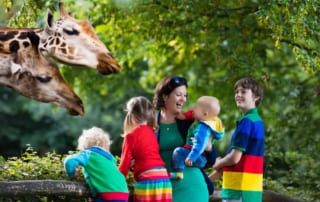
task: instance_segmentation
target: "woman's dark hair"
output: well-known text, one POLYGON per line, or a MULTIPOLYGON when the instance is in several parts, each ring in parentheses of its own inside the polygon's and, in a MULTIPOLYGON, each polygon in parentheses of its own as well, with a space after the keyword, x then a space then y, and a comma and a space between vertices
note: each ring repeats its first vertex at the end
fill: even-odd
POLYGON ((245 89, 251 89, 252 93, 259 98, 255 103, 256 106, 258 106, 262 100, 263 98, 263 90, 258 81, 252 78, 248 77, 249 78, 244 78, 237 81, 234 86, 234 90, 235 90, 240 86, 245 89))
POLYGON ((173 76, 168 76, 161 80, 157 85, 155 90, 155 94, 153 98, 153 104, 155 108, 156 109, 158 110, 166 105, 165 104, 163 97, 164 95, 168 95, 176 88, 180 86, 184 86, 188 87, 186 79, 182 77, 176 77, 178 76, 172 77, 173 76))

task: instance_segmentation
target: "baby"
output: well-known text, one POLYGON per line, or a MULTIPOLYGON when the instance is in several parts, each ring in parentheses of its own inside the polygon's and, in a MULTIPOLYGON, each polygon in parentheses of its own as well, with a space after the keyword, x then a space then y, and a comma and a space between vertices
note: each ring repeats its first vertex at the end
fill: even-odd
POLYGON ((220 110, 220 106, 219 101, 216 97, 208 96, 201 96, 197 101, 195 107, 193 111, 189 111, 183 114, 183 117, 179 117, 177 118, 190 119, 194 117, 195 121, 192 126, 189 127, 186 143, 183 147, 179 147, 174 150, 173 155, 173 166, 176 172, 170 172, 170 178, 179 180, 183 179, 183 172, 185 165, 190 166, 194 166, 202 168, 207 164, 207 160, 204 154, 203 156, 204 151, 211 151, 214 140, 220 140, 224 134, 224 128, 221 121, 218 117, 220 110))

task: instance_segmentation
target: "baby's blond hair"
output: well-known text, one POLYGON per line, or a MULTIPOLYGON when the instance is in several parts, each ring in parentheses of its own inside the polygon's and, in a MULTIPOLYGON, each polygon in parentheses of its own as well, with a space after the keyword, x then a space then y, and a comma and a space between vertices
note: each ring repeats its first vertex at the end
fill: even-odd
POLYGON ((219 101, 216 97, 212 96, 201 96, 198 100, 197 102, 201 103, 201 106, 205 109, 209 116, 207 117, 211 119, 213 117, 218 116, 218 115, 220 112, 220 105, 219 101))
POLYGON ((109 134, 100 128, 93 126, 95 127, 89 128, 91 129, 84 130, 78 139, 78 149, 81 150, 85 150, 93 146, 96 146, 101 147, 107 150, 109 150, 110 146, 112 142, 110 139, 110 138, 109 134))

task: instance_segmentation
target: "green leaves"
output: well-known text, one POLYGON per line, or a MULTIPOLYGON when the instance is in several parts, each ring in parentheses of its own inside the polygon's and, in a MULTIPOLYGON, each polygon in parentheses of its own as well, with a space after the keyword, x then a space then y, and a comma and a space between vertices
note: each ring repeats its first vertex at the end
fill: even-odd
POLYGON ((319 71, 319 49, 316 47, 319 47, 319 18, 318 20, 319 12, 318 10, 319 6, 319 1, 299 1, 294 2, 288 1, 283 1, 279 3, 276 1, 269 3, 269 7, 262 7, 261 17, 266 19, 262 23, 273 31, 276 42, 276 46, 280 48, 280 42, 286 43, 292 46, 296 58, 300 65, 304 67, 307 72, 314 73, 319 71))
POLYGON ((6 161, 1 161, 0 166, 1 173, 0 180, 24 180, 45 179, 67 179, 62 163, 62 156, 55 153, 48 153, 43 157, 38 156, 37 152, 35 152, 33 148, 29 145, 28 147, 21 157, 21 158, 16 157, 12 157, 6 161))

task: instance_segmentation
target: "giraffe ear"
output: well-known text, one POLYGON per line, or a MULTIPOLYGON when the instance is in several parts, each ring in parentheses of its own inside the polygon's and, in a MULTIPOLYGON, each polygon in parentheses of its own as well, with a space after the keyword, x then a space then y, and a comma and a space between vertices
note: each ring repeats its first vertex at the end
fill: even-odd
POLYGON ((54 19, 52 12, 48 9, 47 12, 47 16, 46 14, 47 18, 46 24, 50 29, 52 27, 54 19))

